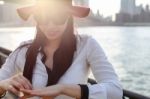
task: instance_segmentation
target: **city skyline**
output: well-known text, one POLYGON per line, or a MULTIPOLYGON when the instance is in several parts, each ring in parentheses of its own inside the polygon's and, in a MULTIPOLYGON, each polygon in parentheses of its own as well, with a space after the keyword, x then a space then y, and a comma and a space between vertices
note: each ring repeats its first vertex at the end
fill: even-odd
MULTIPOLYGON (((93 12, 94 13, 96 14, 97 12, 98 9, 99 11, 99 13, 105 17, 108 16, 113 16, 114 17, 117 12, 118 14, 119 10, 120 12, 121 0, 82 0, 83 1, 81 2, 89 3, 89 5, 93 12)), ((136 6, 141 5, 139 4, 143 4, 144 9, 145 7, 145 5, 148 4, 150 5, 150 0, 136 0, 136 6)), ((4 3, 2 1, 2 0, 0 0, 0 4, 4 3)), ((74 0, 78 2, 79 1, 81 1, 81 0, 74 0)), ((85 5, 87 5, 86 3, 85 5)))
MULTIPOLYGON (((109 16, 113 15, 111 16, 113 16, 120 11, 121 0, 89 0, 89 5, 93 12, 96 13, 98 9, 101 15, 102 13, 104 17, 109 16), (111 10, 110 8, 111 6, 111 10)), ((143 4, 144 9, 146 5, 146 4, 150 5, 150 0, 136 0, 136 4, 137 6, 143 4)))

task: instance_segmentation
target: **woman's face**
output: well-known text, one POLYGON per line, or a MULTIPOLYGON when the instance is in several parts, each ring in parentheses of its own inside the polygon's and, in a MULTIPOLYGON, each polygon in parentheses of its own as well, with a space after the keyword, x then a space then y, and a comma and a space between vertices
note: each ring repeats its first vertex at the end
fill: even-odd
POLYGON ((56 40, 61 38, 66 28, 67 24, 67 21, 65 24, 61 25, 59 25, 59 26, 54 24, 51 22, 49 22, 49 23, 45 25, 41 24, 43 25, 40 24, 38 25, 43 34, 46 36, 49 41, 56 40))
POLYGON ((69 18, 66 14, 65 17, 62 13, 61 15, 58 16, 58 15, 54 17, 48 16, 44 17, 46 16, 42 16, 42 18, 36 19, 38 27, 39 27, 42 32, 47 38, 49 41, 56 40, 61 38, 66 28, 68 23, 68 18, 69 18))

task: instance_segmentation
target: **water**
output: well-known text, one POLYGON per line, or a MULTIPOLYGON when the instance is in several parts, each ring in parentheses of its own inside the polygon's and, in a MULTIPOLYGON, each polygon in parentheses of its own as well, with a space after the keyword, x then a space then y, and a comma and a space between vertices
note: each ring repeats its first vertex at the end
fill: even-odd
MULTIPOLYGON (((119 77, 124 88, 138 93, 142 93, 143 95, 150 96, 149 91, 150 93, 150 50, 150 27, 88 27, 84 28, 78 28, 78 32, 82 34, 88 34, 94 36, 100 44, 104 50, 109 60, 113 65, 119 77)), ((0 31, 0 45, 9 49, 14 50, 22 41, 34 38, 35 32, 35 28, 29 27, 31 28, 1 28, 0 31)))

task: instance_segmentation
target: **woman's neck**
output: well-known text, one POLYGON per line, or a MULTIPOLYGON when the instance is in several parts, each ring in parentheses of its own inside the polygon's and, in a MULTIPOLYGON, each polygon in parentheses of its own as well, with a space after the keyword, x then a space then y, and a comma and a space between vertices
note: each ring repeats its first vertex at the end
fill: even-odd
POLYGON ((56 51, 59 47, 61 42, 61 39, 56 39, 58 40, 49 40, 44 47, 45 51, 48 52, 52 52, 56 51))

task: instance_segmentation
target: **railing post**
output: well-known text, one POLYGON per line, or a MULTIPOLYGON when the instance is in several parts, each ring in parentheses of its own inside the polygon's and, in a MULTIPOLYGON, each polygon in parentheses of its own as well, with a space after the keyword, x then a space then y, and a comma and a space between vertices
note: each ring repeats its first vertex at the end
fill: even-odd
POLYGON ((2 65, 3 64, 1 55, 0 58, 0 69, 2 65))

